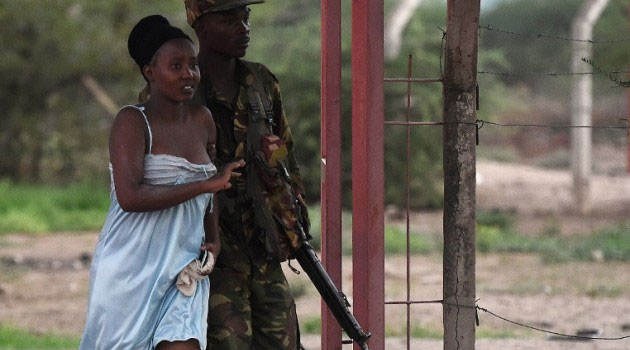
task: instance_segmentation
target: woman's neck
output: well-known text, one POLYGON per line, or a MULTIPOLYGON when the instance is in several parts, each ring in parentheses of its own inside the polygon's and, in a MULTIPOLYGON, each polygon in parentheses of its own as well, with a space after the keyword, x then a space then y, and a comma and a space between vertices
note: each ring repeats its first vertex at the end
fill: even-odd
POLYGON ((186 111, 187 105, 185 102, 177 102, 170 100, 160 96, 151 96, 147 102, 144 105, 148 113, 149 114, 157 118, 163 119, 180 120, 186 115, 186 111))

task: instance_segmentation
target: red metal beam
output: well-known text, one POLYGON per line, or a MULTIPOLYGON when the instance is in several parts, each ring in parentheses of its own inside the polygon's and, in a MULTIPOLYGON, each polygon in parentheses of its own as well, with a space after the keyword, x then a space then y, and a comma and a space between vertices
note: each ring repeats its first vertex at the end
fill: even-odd
POLYGON ((383 0, 353 0, 352 5, 352 180, 353 204, 353 311, 363 329, 372 333, 369 345, 372 350, 384 350, 384 153, 383 36, 383 21, 384 17, 383 0))
MULTIPOLYGON (((341 209, 341 113, 340 105, 341 87, 341 4, 340 0, 322 0, 321 5, 321 130, 321 205, 322 261, 331 278, 340 291, 342 281, 341 244, 342 240, 341 209)), ((321 307, 322 323, 321 348, 331 350, 341 350, 341 328, 322 300, 321 307)))

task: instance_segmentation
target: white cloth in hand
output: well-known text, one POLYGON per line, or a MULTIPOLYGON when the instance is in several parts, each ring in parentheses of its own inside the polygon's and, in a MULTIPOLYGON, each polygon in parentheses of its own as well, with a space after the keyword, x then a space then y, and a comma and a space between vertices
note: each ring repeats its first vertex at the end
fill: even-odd
POLYGON ((215 262, 214 256, 211 252, 205 251, 201 261, 197 259, 188 264, 178 275, 176 286, 179 291, 186 296, 190 297, 196 292, 197 282, 209 274, 213 269, 215 262))

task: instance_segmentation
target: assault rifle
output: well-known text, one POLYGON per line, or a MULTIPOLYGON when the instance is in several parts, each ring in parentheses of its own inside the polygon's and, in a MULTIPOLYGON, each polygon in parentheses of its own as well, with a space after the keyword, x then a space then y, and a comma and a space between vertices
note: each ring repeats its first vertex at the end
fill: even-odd
MULTIPOLYGON (((305 231, 301 221, 302 217, 301 212, 301 206, 297 198, 293 194, 295 206, 297 213, 297 230, 302 239, 302 243, 298 248, 294 250, 295 258, 306 273, 314 285, 339 324, 348 336, 361 347, 362 350, 369 350, 367 340, 372 334, 363 330, 354 316, 349 310, 350 304, 344 293, 338 290, 316 254, 313 247, 308 243, 305 231)), ((289 173, 283 165, 284 175, 289 180, 289 173)))
POLYGON ((315 253, 313 247, 307 242, 303 242, 299 248, 295 250, 296 259, 302 268, 307 274, 334 316, 347 335, 360 346, 362 350, 369 350, 367 341, 371 334, 364 332, 355 317, 349 310, 350 305, 345 295, 340 291, 336 287, 328 274, 325 270, 320 260, 315 253))

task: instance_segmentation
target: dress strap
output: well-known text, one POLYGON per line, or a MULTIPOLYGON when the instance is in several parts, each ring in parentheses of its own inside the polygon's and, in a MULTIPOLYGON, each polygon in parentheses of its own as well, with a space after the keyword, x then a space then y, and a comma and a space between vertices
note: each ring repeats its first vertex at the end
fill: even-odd
POLYGON ((125 106, 122 108, 128 107, 132 107, 138 109, 141 113, 142 114, 146 124, 149 136, 149 145, 148 154, 152 154, 152 131, 147 117, 144 111, 144 106, 128 105, 129 106, 125 106))

